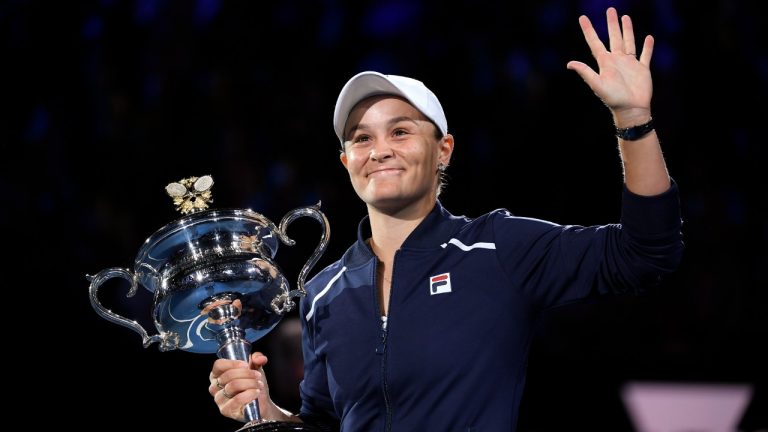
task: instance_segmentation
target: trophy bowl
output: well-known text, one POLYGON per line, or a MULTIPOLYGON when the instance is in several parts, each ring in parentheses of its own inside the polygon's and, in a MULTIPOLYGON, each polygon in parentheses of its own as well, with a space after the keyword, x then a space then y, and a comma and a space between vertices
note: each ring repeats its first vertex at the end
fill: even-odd
MULTIPOLYGON (((91 304, 100 317, 139 333, 145 348, 157 341, 160 351, 181 350, 198 353, 215 353, 221 358, 249 361, 252 343, 269 333, 295 305, 294 298, 305 296, 304 283, 306 276, 325 250, 330 233, 327 217, 319 210, 320 204, 295 209, 286 214, 277 226, 264 216, 249 209, 208 209, 213 181, 210 176, 187 178, 167 186, 166 190, 184 216, 160 228, 145 241, 139 250, 132 270, 118 267, 107 268, 88 278, 91 304), (323 231, 319 243, 299 274, 297 288, 293 290, 274 259, 280 242, 290 246, 296 243, 286 235, 287 227, 296 219, 305 216, 312 217, 322 224, 323 231), (124 278, 131 284, 126 297, 132 297, 140 286, 152 293, 151 317, 158 333, 150 335, 138 322, 116 314, 102 305, 98 298, 98 292, 103 283, 113 278, 124 278)), ((308 425, 261 420, 258 401, 254 400, 243 408, 247 423, 240 431, 287 431, 312 430, 308 425)))

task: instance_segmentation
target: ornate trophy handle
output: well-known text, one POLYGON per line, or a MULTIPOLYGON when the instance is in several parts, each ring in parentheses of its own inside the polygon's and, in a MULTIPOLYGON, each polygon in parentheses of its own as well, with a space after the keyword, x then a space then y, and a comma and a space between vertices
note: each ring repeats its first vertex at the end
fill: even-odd
POLYGON ((295 306, 291 298, 296 297, 302 297, 306 296, 306 291, 304 287, 304 283, 308 272, 312 269, 326 249, 330 234, 330 230, 328 221, 325 215, 319 209, 322 202, 318 202, 316 205, 298 208, 291 211, 283 217, 276 232, 281 241, 287 245, 291 246, 295 244, 295 241, 289 238, 286 233, 287 227, 295 220, 301 217, 310 216, 322 224, 323 231, 319 242, 313 253, 300 271, 297 283, 297 289, 290 291, 287 295, 283 295, 276 299, 277 303, 282 303, 282 305, 272 304, 273 308, 279 313, 283 313, 291 310, 295 306))
POLYGON ((120 277, 129 281, 132 285, 125 297, 131 297, 135 295, 138 285, 135 275, 129 270, 122 268, 113 267, 102 270, 94 276, 86 275, 86 277, 91 283, 89 289, 91 303, 96 312, 105 319, 114 323, 131 329, 138 333, 142 338, 144 348, 155 342, 160 343, 160 351, 166 351, 174 349, 178 346, 178 339, 171 334, 161 334, 149 336, 143 327, 134 320, 130 320, 117 314, 106 308, 99 301, 97 295, 98 290, 102 284, 108 280, 116 277, 120 277))

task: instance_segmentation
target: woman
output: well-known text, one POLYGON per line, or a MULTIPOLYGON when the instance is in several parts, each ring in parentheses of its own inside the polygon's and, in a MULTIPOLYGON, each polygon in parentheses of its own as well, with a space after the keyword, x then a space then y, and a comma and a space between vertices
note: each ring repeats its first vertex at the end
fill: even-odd
POLYGON ((570 61, 566 67, 577 72, 611 111, 617 130, 625 180, 621 224, 589 227, 559 225, 540 220, 515 217, 502 208, 474 219, 453 216, 438 202, 442 173, 449 164, 454 142, 438 99, 419 80, 367 71, 353 77, 340 92, 333 123, 343 148, 340 158, 359 197, 367 204, 368 216, 360 223, 358 239, 340 260, 324 269, 307 284, 308 296, 301 302, 304 378, 301 384, 302 409, 296 416, 273 404, 261 368, 268 360, 257 352, 250 363, 218 359, 211 370, 209 390, 224 416, 242 420, 242 405, 258 397, 263 418, 310 423, 325 428, 347 431, 394 430, 515 430, 525 377, 525 365, 536 319, 544 309, 605 294, 639 292, 678 266, 683 249, 677 187, 669 178, 651 116, 652 81, 649 68, 654 40, 648 35, 638 59, 630 17, 618 18, 615 8, 607 9, 610 47, 604 47, 586 16, 579 19, 584 36, 600 69, 598 74, 582 62, 570 61))

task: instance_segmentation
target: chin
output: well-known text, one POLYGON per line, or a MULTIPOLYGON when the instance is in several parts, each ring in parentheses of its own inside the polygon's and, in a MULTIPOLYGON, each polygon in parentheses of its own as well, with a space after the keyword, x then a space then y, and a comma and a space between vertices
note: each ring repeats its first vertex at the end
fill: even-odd
POLYGON ((376 208, 381 209, 390 209, 405 206, 408 200, 399 195, 388 195, 378 194, 374 195, 370 194, 362 199, 369 205, 376 208))
POLYGON ((380 184, 373 187, 366 188, 361 195, 366 202, 373 204, 377 202, 386 202, 394 200, 398 200, 407 199, 407 198, 399 187, 387 187, 390 185, 382 185, 380 184))

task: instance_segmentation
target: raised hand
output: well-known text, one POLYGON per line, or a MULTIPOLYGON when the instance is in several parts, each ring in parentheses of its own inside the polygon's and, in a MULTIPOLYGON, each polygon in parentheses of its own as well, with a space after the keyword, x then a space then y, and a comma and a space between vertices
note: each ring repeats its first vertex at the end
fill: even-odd
POLYGON ((588 17, 582 15, 578 19, 584 36, 593 56, 597 62, 598 73, 582 61, 568 61, 567 68, 576 72, 612 112, 618 126, 622 123, 637 124, 646 122, 650 116, 652 94, 653 90, 650 65, 655 40, 649 35, 645 37, 642 50, 637 57, 635 37, 631 19, 628 15, 621 16, 621 25, 615 8, 611 7, 606 10, 609 41, 609 49, 602 43, 588 17))

